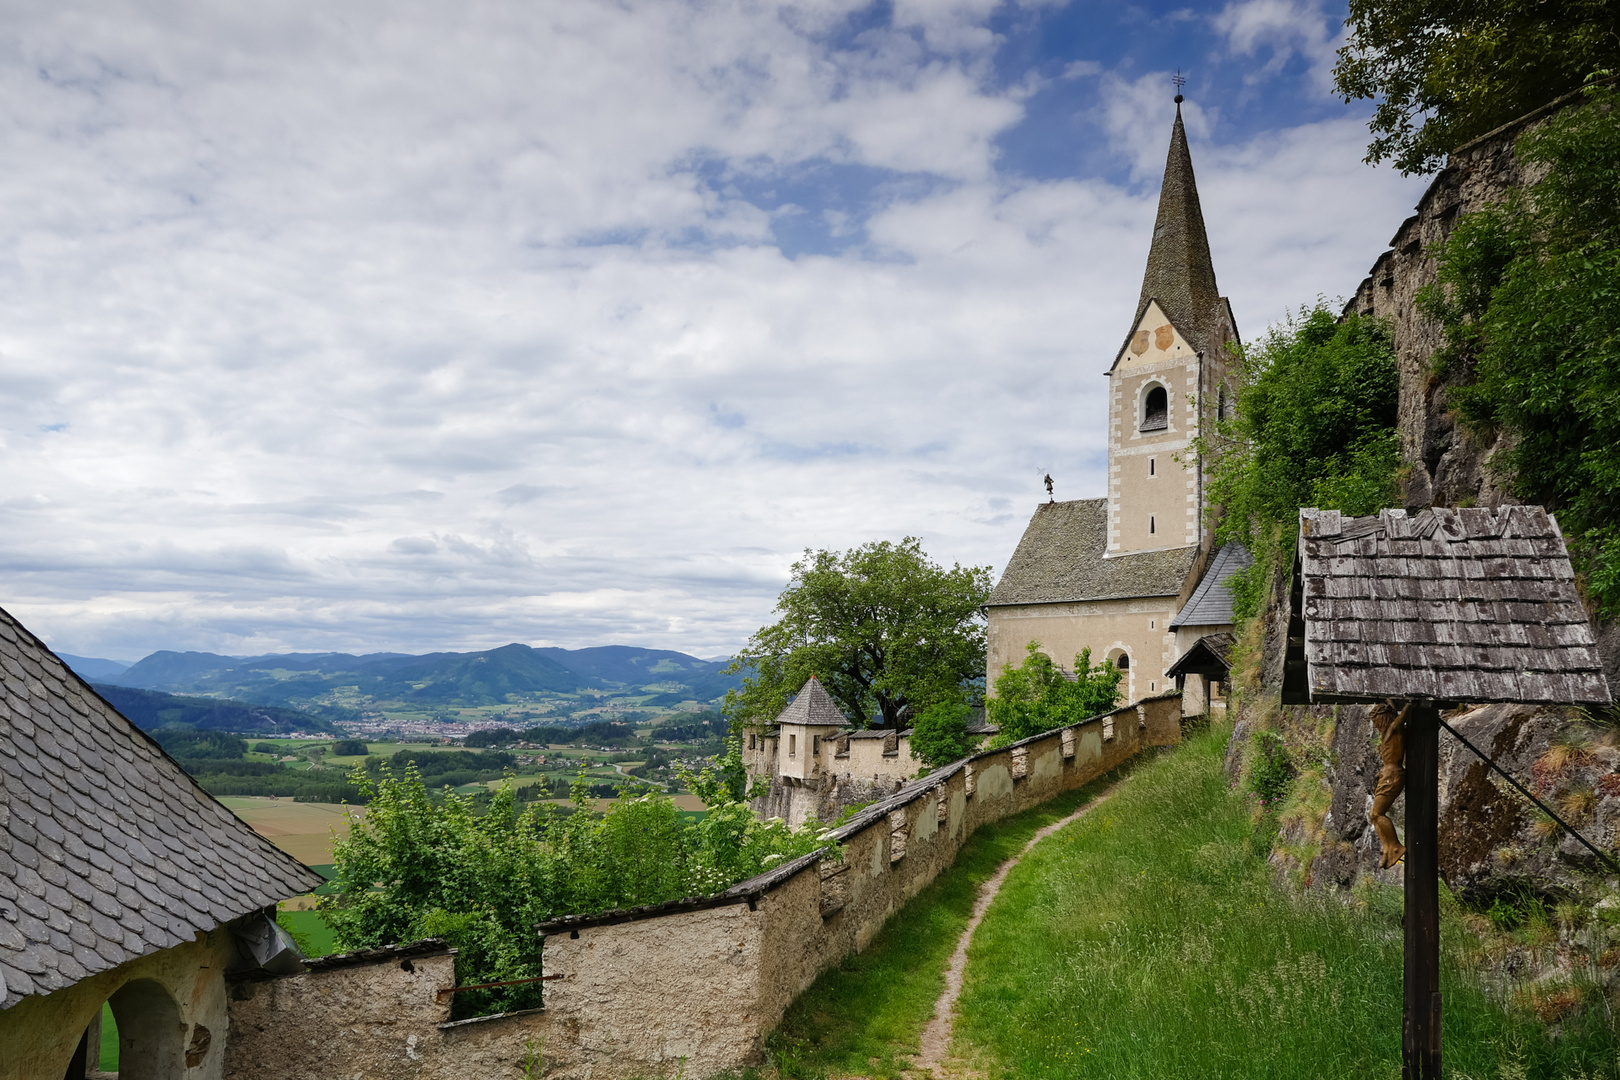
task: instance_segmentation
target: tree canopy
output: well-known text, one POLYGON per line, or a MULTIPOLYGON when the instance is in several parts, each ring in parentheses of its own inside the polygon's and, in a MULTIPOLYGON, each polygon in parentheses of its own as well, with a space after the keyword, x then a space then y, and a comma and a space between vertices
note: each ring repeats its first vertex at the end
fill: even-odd
POLYGON ((847 552, 809 551, 792 567, 792 578, 775 605, 779 620, 758 630, 726 671, 744 674, 743 686, 727 694, 725 712, 740 722, 772 720, 813 674, 853 720, 881 727, 903 726, 906 717, 935 703, 966 701, 983 678, 985 659, 984 606, 993 586, 990 567, 941 567, 925 554, 917 537, 898 542, 873 541, 847 552))
POLYGON ((1437 370, 1461 384, 1451 394, 1467 427, 1486 445, 1505 434, 1491 465, 1512 478, 1517 496, 1555 511, 1592 598, 1606 617, 1620 616, 1620 94, 1610 87, 1592 89, 1587 104, 1568 110, 1520 138, 1515 149, 1521 160, 1549 170, 1528 192, 1463 218, 1437 252, 1438 282, 1420 295, 1420 305, 1443 325, 1448 346, 1436 356, 1437 370))
POLYGON ((1374 136, 1366 157, 1370 163, 1391 159, 1403 173, 1433 172, 1453 149, 1580 86, 1588 74, 1620 68, 1620 0, 1349 0, 1348 41, 1339 51, 1334 87, 1347 100, 1374 99, 1378 102, 1370 126, 1374 136))
POLYGON ((1374 513, 1396 500, 1400 451, 1395 428, 1399 374, 1388 328, 1382 321, 1352 314, 1341 321, 1321 303, 1298 314, 1241 353, 1231 415, 1215 424, 1210 434, 1197 440, 1198 452, 1204 456, 1211 503, 1223 509, 1216 527, 1216 539, 1243 543, 1255 557, 1255 565, 1231 578, 1235 613, 1243 619, 1257 611, 1278 553, 1291 549, 1300 506, 1311 506, 1357 514, 1374 513))

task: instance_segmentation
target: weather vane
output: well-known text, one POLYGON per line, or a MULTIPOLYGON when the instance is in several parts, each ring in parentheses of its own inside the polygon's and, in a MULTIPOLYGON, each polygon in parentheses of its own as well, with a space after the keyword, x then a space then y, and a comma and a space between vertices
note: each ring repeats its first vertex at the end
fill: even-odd
POLYGON ((1187 79, 1180 74, 1179 67, 1176 73, 1172 78, 1172 81, 1177 90, 1174 100, 1179 105, 1184 99, 1180 89, 1185 86, 1187 79))
POLYGON ((1056 501, 1053 497, 1054 482, 1049 473, 1044 478, 1044 483, 1049 496, 1049 502, 1056 501))

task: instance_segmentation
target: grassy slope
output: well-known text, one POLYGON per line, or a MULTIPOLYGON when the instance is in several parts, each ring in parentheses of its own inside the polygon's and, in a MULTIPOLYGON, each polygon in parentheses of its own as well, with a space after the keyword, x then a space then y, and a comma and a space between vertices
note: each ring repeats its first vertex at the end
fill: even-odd
MULTIPOLYGON (((1242 798, 1228 790, 1220 765, 1227 732, 1218 730, 1192 739, 1176 753, 1143 765, 1107 805, 1039 845, 1014 871, 974 936, 956 1032, 958 1048, 993 1077, 1399 1077, 1403 945, 1398 918, 1318 896, 1294 902, 1275 889, 1261 854, 1267 846, 1242 798)), ((1506 1015, 1459 974, 1451 956, 1462 932, 1453 914, 1446 927, 1444 1049, 1448 1075, 1474 1077, 1615 1076, 1618 1042, 1596 1018, 1552 1043, 1534 1020, 1506 1015)))
POLYGON ((1021 814, 976 830, 950 867, 887 922, 865 951, 849 957, 838 967, 823 973, 793 1004, 769 1044, 774 1062, 784 1077, 847 1075, 894 1078, 910 1063, 903 1058, 917 1051, 921 1034, 944 987, 944 970, 970 915, 979 887, 1003 861, 1017 854, 1039 828, 1063 817, 1107 785, 1104 779, 1021 814))

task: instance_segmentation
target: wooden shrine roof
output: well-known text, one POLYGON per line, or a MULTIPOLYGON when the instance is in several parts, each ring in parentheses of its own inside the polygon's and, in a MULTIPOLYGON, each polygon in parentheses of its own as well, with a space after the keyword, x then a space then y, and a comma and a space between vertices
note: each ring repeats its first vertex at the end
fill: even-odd
POLYGON ((1283 694, 1283 702, 1362 702, 1387 698, 1469 703, 1508 702, 1608 705, 1610 695, 1588 617, 1577 592, 1572 567, 1556 520, 1538 506, 1508 506, 1497 510, 1437 508, 1412 516, 1395 509, 1370 517, 1346 517, 1335 511, 1301 510, 1283 694))

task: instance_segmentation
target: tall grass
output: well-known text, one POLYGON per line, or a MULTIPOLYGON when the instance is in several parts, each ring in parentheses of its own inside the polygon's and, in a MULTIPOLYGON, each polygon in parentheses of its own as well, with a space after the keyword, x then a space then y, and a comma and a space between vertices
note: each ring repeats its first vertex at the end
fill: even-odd
POLYGON ((1017 854, 1038 829, 1062 818, 1113 781, 1107 777, 1017 815, 979 827, 966 842, 952 865, 886 922, 867 948, 822 974, 793 1004, 767 1043, 773 1063, 784 1079, 854 1075, 891 1080, 907 1069, 944 985, 944 971, 969 918, 980 886, 1007 859, 1017 854))
MULTIPOLYGON (((1270 840, 1269 822, 1255 823, 1242 796, 1230 791, 1220 767, 1228 731, 1219 727, 1191 738, 1179 751, 1141 766, 1109 802, 1039 845, 1015 869, 974 936, 956 1030, 956 1048, 990 1076, 1148 1078, 1399 1077, 1403 955, 1398 891, 1354 906, 1316 893, 1299 900, 1277 889, 1263 857, 1270 840)), ((1489 999, 1461 966, 1466 933, 1452 910, 1443 929, 1444 1053, 1448 1076, 1473 1078, 1616 1076, 1619 1045, 1598 1009, 1566 1022, 1555 1038, 1533 1016, 1509 1013, 1489 999)))

